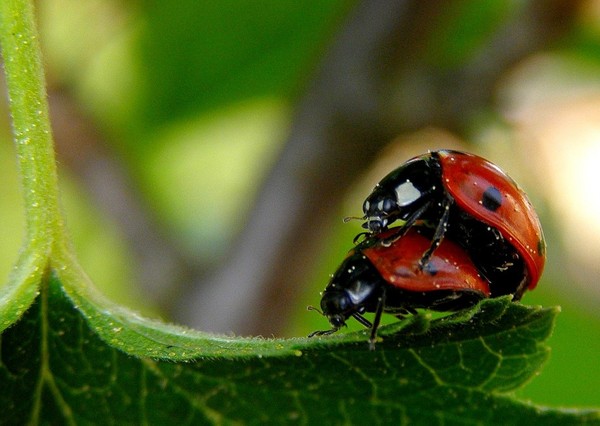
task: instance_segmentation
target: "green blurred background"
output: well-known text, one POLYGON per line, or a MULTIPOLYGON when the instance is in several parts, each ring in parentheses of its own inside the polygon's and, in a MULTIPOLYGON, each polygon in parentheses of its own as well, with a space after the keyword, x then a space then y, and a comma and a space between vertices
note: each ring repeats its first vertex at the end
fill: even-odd
MULTIPOLYGON (((504 168, 528 191, 541 216, 548 239, 548 267, 537 289, 524 297, 523 303, 563 307, 551 343, 552 357, 541 375, 518 394, 537 403, 572 407, 600 405, 600 220, 600 1, 393 1, 379 5, 346 0, 306 1, 284 0, 163 1, 45 0, 37 5, 61 179, 64 208, 81 263, 102 291, 114 300, 149 315, 209 330, 255 335, 302 336, 327 326, 325 319, 305 308, 319 303, 319 292, 351 246, 360 223, 342 224, 342 217, 361 214, 361 201, 380 177, 413 155, 441 147, 465 149, 481 154, 504 168)), ((0 274, 6 278, 20 248, 24 222, 7 105, 3 100, 0 128, 0 274)))

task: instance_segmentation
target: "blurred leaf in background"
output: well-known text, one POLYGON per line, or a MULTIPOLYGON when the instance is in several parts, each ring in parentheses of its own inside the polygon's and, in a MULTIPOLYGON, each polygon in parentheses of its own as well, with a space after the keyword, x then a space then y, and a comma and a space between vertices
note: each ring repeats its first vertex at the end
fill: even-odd
MULTIPOLYGON (((361 200, 379 178, 414 154, 445 146, 475 151, 498 164, 524 186, 541 213, 549 243, 549 267, 537 290, 525 296, 524 304, 562 305, 547 369, 519 394, 540 403, 574 406, 600 405, 600 318, 596 308, 600 299, 596 201, 600 199, 596 162, 600 144, 600 1, 511 2, 488 0, 390 2, 381 12, 373 5, 346 0, 310 1, 126 2, 95 0, 51 0, 38 3, 39 15, 62 178, 65 209, 82 265, 102 290, 114 300, 152 314, 182 318, 183 300, 193 300, 205 277, 229 259, 238 234, 247 229, 263 184, 285 156, 286 141, 307 138, 303 120, 324 122, 326 142, 318 141, 316 150, 303 141, 290 156, 330 159, 323 173, 336 189, 327 194, 307 193, 300 216, 322 216, 320 225, 310 229, 288 225, 297 237, 279 260, 292 289, 273 286, 252 290, 256 312, 275 311, 280 334, 297 335, 323 328, 325 319, 304 309, 307 304, 318 305, 320 291, 351 245, 359 224, 341 224, 341 217, 360 214, 361 200), (299 266, 303 282, 293 280, 290 261, 299 266), (319 107, 328 102, 330 116, 321 115, 319 107), (316 118, 302 114, 306 111, 318 111, 316 118)), ((7 119, 3 117, 0 151, 0 177, 4 185, 0 197, 0 272, 7 276, 21 242, 22 217, 7 119)), ((305 168, 285 164, 300 181, 312 182, 305 168)), ((270 334, 273 321, 267 317, 257 333, 270 334)), ((234 314, 229 306, 218 306, 224 317, 234 314)), ((289 201, 285 190, 279 201, 282 207, 289 201)), ((232 284, 245 296, 244 282, 232 284)), ((253 255, 265 264, 264 253, 258 250, 253 255)), ((275 240, 267 227, 262 233, 275 240)))
POLYGON ((169 5, 162 2, 122 2, 54 0, 40 4, 41 28, 48 70, 54 123, 59 154, 91 191, 97 205, 123 233, 135 265, 132 272, 142 286, 150 290, 149 299, 167 309, 181 296, 175 288, 189 285, 195 274, 213 265, 243 225, 263 177, 274 160, 289 128, 292 102, 309 79, 320 57, 354 2, 348 1, 306 2, 282 1, 257 2, 245 1, 206 2, 184 1, 169 5), (78 126, 84 130, 75 134, 71 129, 78 126))

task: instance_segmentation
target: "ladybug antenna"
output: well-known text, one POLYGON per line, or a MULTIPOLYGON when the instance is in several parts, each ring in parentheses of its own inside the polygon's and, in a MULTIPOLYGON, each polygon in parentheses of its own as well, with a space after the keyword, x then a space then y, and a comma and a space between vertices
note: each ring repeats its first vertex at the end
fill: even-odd
POLYGON ((313 307, 315 306, 309 305, 307 307, 308 312, 309 311, 315 311, 319 313, 320 315, 325 316, 322 311, 317 308, 313 307))
POLYGON ((344 224, 345 223, 347 223, 351 221, 352 220, 365 220, 365 217, 349 216, 348 216, 343 219, 344 224))

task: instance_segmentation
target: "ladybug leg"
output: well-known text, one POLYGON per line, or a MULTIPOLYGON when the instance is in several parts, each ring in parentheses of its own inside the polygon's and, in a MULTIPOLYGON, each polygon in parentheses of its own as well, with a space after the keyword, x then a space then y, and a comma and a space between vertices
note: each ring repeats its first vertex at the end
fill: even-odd
POLYGON ((355 245, 363 236, 367 236, 371 234, 370 233, 365 231, 358 234, 354 237, 353 242, 355 245))
POLYGON ((418 311, 416 309, 409 307, 404 307, 394 313, 394 315, 397 319, 401 321, 405 320, 408 315, 418 315, 418 311))
POLYGON ((409 315, 417 315, 418 313, 419 312, 415 309, 410 307, 403 307, 400 312, 399 312, 395 315, 399 320, 403 320, 404 319, 409 315))
MULTIPOLYGON (((334 327, 328 330, 321 330, 315 331, 311 333, 306 337, 311 338, 315 336, 320 336, 329 335, 334 333, 338 331, 340 327, 334 327)), ((307 305, 307 310, 311 311, 315 311, 322 315, 324 314, 319 310, 319 309, 309 305, 308 307, 307 305)))
POLYGON ((385 287, 383 287, 377 301, 377 305, 376 309, 373 323, 371 327, 371 331, 369 341, 369 350, 375 350, 375 343, 377 335, 377 329, 378 329, 385 304, 386 292, 385 287))
POLYGON ((340 329, 336 328, 334 328, 327 330, 323 330, 315 331, 311 333, 306 337, 311 338, 315 336, 323 336, 332 334, 338 331, 340 329))
POLYGON ((523 294, 527 288, 528 284, 528 274, 525 274, 525 276, 517 288, 513 296, 513 301, 518 301, 522 298, 523 294))
POLYGON ((424 212, 428 210, 433 203, 432 201, 427 202, 408 217, 403 225, 394 229, 398 229, 391 236, 381 241, 381 244, 386 247, 391 246, 394 242, 398 241, 423 214, 424 212))
POLYGON ((431 244, 427 251, 426 250, 419 261, 419 270, 423 270, 427 265, 432 255, 437 248, 441 243, 444 237, 448 227, 451 208, 454 200, 447 198, 443 205, 443 212, 434 234, 432 240, 431 244))
POLYGON ((351 315, 354 318, 361 324, 367 328, 372 328, 372 323, 359 313, 355 313, 351 315))

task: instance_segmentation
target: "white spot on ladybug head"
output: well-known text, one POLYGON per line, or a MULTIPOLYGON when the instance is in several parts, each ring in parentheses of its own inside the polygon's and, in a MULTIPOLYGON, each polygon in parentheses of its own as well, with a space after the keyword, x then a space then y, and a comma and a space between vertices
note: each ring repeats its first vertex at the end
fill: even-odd
POLYGON ((421 197, 421 193, 408 179, 406 181, 398 185, 395 189, 396 199, 398 206, 405 206, 409 205, 421 197))

